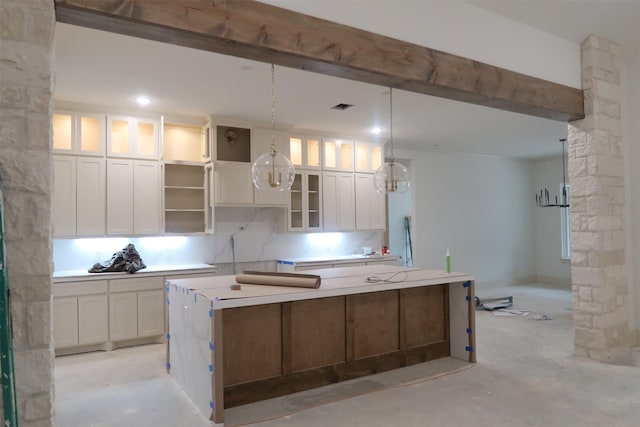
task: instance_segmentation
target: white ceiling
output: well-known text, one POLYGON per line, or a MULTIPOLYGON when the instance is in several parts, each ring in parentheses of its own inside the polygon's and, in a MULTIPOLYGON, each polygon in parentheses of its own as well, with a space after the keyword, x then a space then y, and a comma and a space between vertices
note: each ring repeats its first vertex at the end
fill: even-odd
MULTIPOLYGON (((168 115, 205 116, 209 114, 269 124, 271 119, 270 65, 237 58, 58 23, 55 36, 56 54, 56 100, 131 110, 137 109, 133 101, 135 95, 143 93, 153 97, 152 110, 168 115)), ((393 121, 394 141, 398 147, 532 158, 559 154, 558 138, 566 137, 567 127, 564 123, 402 91, 393 90, 393 121)), ((389 128, 388 88, 276 66, 276 120, 280 124, 302 129, 329 132, 337 136, 373 138, 369 131, 374 126, 389 128), (344 112, 329 109, 338 102, 356 105, 344 112)), ((490 1, 472 2, 515 20, 524 21, 541 29, 549 23, 534 13, 545 2, 548 18, 549 2, 523 1, 504 2, 490 1), (517 5, 522 5, 527 12, 523 15, 517 5)), ((557 35, 563 37, 581 37, 578 30, 570 34, 565 25, 557 35)), ((388 137, 388 131, 382 134, 382 140, 388 137)))

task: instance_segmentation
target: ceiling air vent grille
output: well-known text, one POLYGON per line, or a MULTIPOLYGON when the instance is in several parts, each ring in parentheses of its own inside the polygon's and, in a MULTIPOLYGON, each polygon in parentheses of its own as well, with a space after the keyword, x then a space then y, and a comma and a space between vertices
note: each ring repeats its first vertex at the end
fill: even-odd
POLYGON ((331 108, 331 109, 338 110, 345 110, 354 106, 352 104, 340 103, 332 107, 331 108))

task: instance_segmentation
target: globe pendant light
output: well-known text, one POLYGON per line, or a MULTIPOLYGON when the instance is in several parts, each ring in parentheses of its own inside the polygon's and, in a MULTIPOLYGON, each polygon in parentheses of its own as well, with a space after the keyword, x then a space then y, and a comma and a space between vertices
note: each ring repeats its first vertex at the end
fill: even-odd
POLYGON ((291 189, 295 176, 295 169, 290 160, 284 155, 277 152, 275 142, 275 68, 273 63, 271 67, 272 82, 271 89, 272 117, 271 127, 272 133, 270 151, 258 157, 252 166, 252 180, 256 188, 261 191, 287 191, 291 189))
POLYGON ((374 177, 374 185, 377 192, 381 194, 396 192, 402 193, 406 192, 410 185, 409 174, 405 166, 400 163, 395 163, 394 150, 392 112, 392 88, 390 88, 389 93, 390 119, 390 156, 376 171, 374 177))

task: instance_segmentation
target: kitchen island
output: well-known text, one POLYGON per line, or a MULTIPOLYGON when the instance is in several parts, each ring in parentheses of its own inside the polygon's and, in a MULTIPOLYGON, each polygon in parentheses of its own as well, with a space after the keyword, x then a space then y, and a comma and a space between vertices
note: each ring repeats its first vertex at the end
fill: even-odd
POLYGON ((472 275, 384 265, 377 266, 335 268, 314 271, 322 278, 318 289, 242 284, 240 290, 231 290, 235 276, 171 280, 167 282, 170 326, 167 353, 169 371, 202 412, 216 424, 224 421, 224 409, 444 357, 452 357, 475 363, 474 298, 474 279, 472 275))

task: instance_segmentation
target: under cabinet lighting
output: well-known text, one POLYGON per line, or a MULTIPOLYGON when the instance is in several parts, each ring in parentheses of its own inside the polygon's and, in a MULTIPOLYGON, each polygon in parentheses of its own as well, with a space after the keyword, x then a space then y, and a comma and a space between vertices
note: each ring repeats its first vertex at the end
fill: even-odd
POLYGON ((382 131, 383 130, 379 127, 375 127, 371 129, 371 133, 375 135, 380 135, 382 131))
POLYGON ((309 243, 317 248, 329 248, 339 244, 342 240, 342 233, 313 233, 307 235, 307 239, 309 243))
POLYGON ((74 244, 80 249, 89 252, 93 252, 112 251, 114 252, 123 248, 129 243, 128 239, 124 238, 84 238, 80 239, 74 239, 74 244))
POLYGON ((156 237, 144 237, 138 239, 139 243, 141 249, 152 250, 163 250, 176 249, 181 247, 185 245, 188 239, 184 236, 158 236, 156 237))

